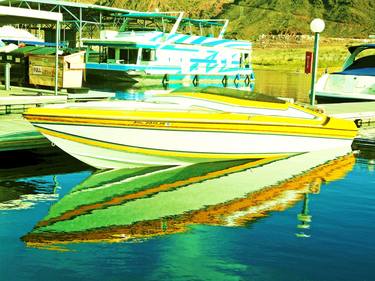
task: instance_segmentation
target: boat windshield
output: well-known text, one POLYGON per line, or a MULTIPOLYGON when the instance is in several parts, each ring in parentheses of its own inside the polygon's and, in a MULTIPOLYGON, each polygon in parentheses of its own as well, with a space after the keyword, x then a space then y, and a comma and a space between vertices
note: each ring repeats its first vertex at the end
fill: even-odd
POLYGON ((366 45, 354 46, 348 48, 348 49, 350 53, 349 57, 346 60, 343 66, 343 67, 342 71, 362 69, 365 68, 375 68, 375 44, 364 44, 366 45))
POLYGON ((210 87, 200 88, 202 87, 188 87, 184 88, 180 88, 173 91, 173 93, 184 92, 193 92, 218 95, 222 96, 231 97, 239 99, 256 101, 263 102, 267 102, 285 104, 286 101, 274 97, 259 93, 248 91, 228 88, 210 87))
POLYGON ((374 54, 366 56, 362 56, 356 59, 347 69, 355 69, 362 68, 375 67, 375 50, 371 50, 373 51, 372 53, 374 54))

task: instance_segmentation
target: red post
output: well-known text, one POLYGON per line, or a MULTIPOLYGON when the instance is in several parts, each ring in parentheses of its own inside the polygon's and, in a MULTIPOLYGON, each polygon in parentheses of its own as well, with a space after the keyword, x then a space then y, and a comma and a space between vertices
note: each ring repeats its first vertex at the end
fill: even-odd
POLYGON ((312 67, 312 63, 313 53, 309 51, 307 51, 305 57, 305 73, 307 74, 311 73, 312 67))

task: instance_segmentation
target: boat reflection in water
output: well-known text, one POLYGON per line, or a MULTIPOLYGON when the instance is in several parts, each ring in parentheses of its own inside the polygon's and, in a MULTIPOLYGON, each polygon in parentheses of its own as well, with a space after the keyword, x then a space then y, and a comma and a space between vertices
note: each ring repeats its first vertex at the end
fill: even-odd
POLYGON ((319 192, 321 184, 342 178, 353 168, 355 157, 347 150, 342 149, 337 151, 332 150, 301 154, 287 158, 279 158, 256 160, 238 160, 209 163, 201 163, 188 166, 164 166, 104 171, 95 173, 78 185, 68 194, 52 206, 47 216, 35 226, 33 230, 22 238, 28 246, 39 247, 47 247, 52 244, 104 241, 109 242, 118 242, 131 239, 139 239, 185 231, 190 224, 202 224, 234 226, 242 225, 265 215, 271 211, 281 211, 304 199, 304 194, 319 192))

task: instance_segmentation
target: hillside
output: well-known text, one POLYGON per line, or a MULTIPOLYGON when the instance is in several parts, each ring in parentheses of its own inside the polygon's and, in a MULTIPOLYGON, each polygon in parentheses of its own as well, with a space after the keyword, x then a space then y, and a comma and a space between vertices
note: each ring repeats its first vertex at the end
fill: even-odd
POLYGON ((161 11, 185 11, 188 16, 202 18, 226 18, 231 20, 227 36, 247 39, 256 37, 261 34, 273 34, 288 33, 295 34, 299 33, 306 34, 310 33, 309 28, 309 24, 312 18, 319 17, 323 18, 326 22, 326 29, 321 36, 334 37, 352 37, 367 38, 369 34, 375 34, 375 0, 369 0, 251 0, 141 0, 87 0, 82 2, 99 4, 143 11, 151 11, 158 9, 161 11))

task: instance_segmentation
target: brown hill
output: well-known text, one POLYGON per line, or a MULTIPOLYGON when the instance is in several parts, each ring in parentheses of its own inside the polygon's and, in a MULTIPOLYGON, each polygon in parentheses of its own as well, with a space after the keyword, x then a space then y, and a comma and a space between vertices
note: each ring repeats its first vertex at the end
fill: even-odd
POLYGON ((226 18, 231 20, 227 36, 247 39, 255 37, 261 34, 299 33, 306 34, 310 33, 309 24, 314 17, 322 17, 326 22, 326 29, 323 34, 328 37, 360 37, 365 38, 371 34, 375 34, 375 1, 371 0, 188 0, 95 0, 84 0, 79 2, 93 3, 101 5, 111 6, 142 11, 153 11, 157 9, 161 11, 185 11, 186 16, 198 18, 226 18))

